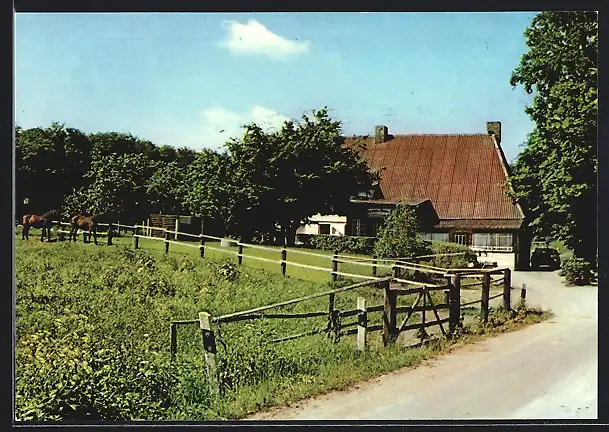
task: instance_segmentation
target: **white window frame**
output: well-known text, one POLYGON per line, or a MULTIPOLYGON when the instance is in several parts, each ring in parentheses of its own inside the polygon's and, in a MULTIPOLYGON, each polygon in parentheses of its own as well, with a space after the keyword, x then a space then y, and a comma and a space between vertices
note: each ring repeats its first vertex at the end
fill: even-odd
POLYGON ((509 252, 513 252, 513 239, 514 233, 506 232, 488 232, 484 233, 473 233, 471 249, 478 251, 486 251, 509 252))
POLYGON ((366 230, 367 228, 365 219, 353 219, 351 222, 351 235, 356 236, 366 236, 366 230))

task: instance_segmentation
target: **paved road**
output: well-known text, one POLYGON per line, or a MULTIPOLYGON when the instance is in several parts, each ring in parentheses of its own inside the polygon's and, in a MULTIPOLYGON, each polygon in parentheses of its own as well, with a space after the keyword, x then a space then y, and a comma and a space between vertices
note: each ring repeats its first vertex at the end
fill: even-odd
POLYGON ((334 392, 290 406, 255 415, 250 419, 354 420, 451 419, 597 419, 597 316, 597 287, 565 287, 556 273, 544 272, 513 272, 513 286, 520 288, 523 282, 527 284, 527 300, 530 305, 552 310, 556 314, 550 321, 534 325, 519 331, 505 334, 471 345, 463 347, 414 369, 405 369, 362 383, 346 391, 334 392))

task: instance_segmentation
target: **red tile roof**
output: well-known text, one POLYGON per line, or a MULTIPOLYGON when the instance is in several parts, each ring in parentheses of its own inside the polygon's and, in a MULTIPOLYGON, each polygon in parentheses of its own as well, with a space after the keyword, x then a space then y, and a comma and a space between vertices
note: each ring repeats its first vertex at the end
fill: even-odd
POLYGON ((361 152, 367 158, 369 167, 374 170, 384 167, 379 184, 384 200, 389 201, 405 200, 410 201, 430 199, 441 220, 479 220, 483 219, 502 220, 520 220, 524 218, 522 211, 505 193, 506 187, 502 183, 506 181, 505 160, 503 154, 492 136, 484 134, 473 134, 469 135, 402 135, 390 136, 387 142, 374 144, 374 137, 359 138, 355 137, 345 138, 345 145, 352 146, 357 142, 363 142, 368 147, 361 152))

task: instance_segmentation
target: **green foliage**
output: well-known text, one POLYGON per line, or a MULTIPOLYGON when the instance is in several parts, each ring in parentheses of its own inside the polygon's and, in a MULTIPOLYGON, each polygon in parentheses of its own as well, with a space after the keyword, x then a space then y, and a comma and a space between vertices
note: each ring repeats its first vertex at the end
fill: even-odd
POLYGON ((213 262, 210 264, 213 269, 213 273, 216 277, 221 278, 227 281, 231 282, 236 280, 239 276, 239 271, 237 263, 233 259, 225 258, 217 262, 213 262))
POLYGON ((319 250, 324 250, 337 251, 340 253, 365 254, 371 254, 374 246, 374 238, 351 236, 338 236, 319 234, 311 237, 309 243, 309 247, 319 250))
POLYGON ((429 261, 431 265, 442 268, 450 269, 461 268, 466 268, 473 264, 477 264, 477 258, 476 253, 466 246, 452 243, 435 242, 432 244, 433 254, 442 254, 463 253, 463 255, 439 256, 435 256, 429 261))
POLYGON ((415 256, 431 254, 431 243, 423 240, 417 235, 418 222, 416 215, 413 209, 409 206, 405 204, 399 204, 396 208, 387 218, 384 224, 379 231, 374 247, 374 256, 381 258, 410 258, 415 256))
POLYGON ((566 282, 571 285, 586 285, 590 284, 593 275, 592 272, 592 265, 581 258, 572 257, 563 261, 561 265, 560 275, 565 277, 566 282))
POLYGON ((68 216, 80 213, 80 208, 85 207, 90 214, 113 210, 128 220, 137 221, 144 219, 150 214, 151 207, 147 187, 148 181, 157 168, 157 163, 140 153, 117 155, 112 154, 107 156, 94 155, 91 161, 91 167, 85 176, 88 186, 75 191, 65 199, 68 216))
POLYGON ((593 263, 597 250, 595 226, 596 222, 597 185, 596 178, 598 165, 596 152, 598 103, 597 81, 598 77, 598 14, 594 12, 561 12, 549 11, 536 15, 525 34, 529 51, 523 55, 520 64, 514 71, 510 81, 513 86, 521 84, 527 93, 533 94, 532 104, 526 109, 536 126, 512 167, 511 180, 516 196, 528 210, 537 234, 550 235, 565 242, 575 255, 593 263))
POLYGON ((240 199, 234 203, 229 202, 230 221, 235 220, 231 232, 243 239, 250 239, 255 233, 272 234, 278 226, 286 245, 293 245, 296 229, 311 216, 317 213, 343 213, 351 198, 362 190, 369 189, 374 177, 368 170, 366 161, 360 158, 357 149, 343 146, 340 139, 340 122, 330 119, 326 107, 314 112, 311 118, 304 114, 300 122, 286 121, 280 131, 266 132, 259 126, 253 123, 245 127, 245 132, 240 139, 233 139, 227 143, 227 162, 230 167, 229 183, 240 185, 240 199))
POLYGON ((158 364, 152 353, 144 351, 135 352, 117 341, 105 338, 97 338, 91 334, 91 325, 86 322, 86 316, 80 316, 77 329, 64 332, 62 318, 55 319, 55 328, 34 333, 20 339, 17 349, 16 394, 16 418, 20 420, 46 421, 51 420, 157 420, 163 418, 163 413, 169 403, 169 395, 173 380, 167 364, 158 364))

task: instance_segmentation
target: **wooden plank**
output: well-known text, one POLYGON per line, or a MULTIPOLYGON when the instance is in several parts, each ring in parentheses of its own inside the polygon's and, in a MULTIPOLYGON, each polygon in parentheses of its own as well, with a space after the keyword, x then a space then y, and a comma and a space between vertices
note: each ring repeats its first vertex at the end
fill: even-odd
POLYGON ((411 324, 406 326, 401 330, 403 331, 414 330, 418 329, 422 327, 426 328, 429 327, 442 324, 447 323, 451 320, 448 317, 438 321, 434 321, 426 322, 423 327, 421 323, 419 323, 411 324))
POLYGON ((371 281, 362 282, 344 287, 306 296, 299 298, 260 307, 244 311, 237 312, 212 318, 214 322, 230 322, 230 319, 238 316, 247 315, 253 313, 297 303, 304 301, 329 295, 334 293, 338 293, 365 286, 373 285, 382 282, 387 282, 392 278, 385 278, 378 281, 370 282, 371 281))
POLYGON ((271 340, 270 343, 275 343, 282 342, 295 339, 306 336, 325 332, 326 329, 317 329, 315 330, 314 330, 298 334, 285 337, 277 339, 271 340))
MULTIPOLYGON (((434 314, 436 318, 439 323, 440 328, 443 335, 444 336, 446 336, 446 332, 443 326, 438 312, 437 309, 445 305, 434 305, 432 298, 429 292, 426 292, 427 295, 431 306, 433 310, 434 314)), ((448 307, 448 305, 445 306, 448 307)))
POLYGON ((206 366, 208 379, 212 393, 219 393, 220 389, 219 377, 218 372, 216 358, 216 353, 217 353, 214 333, 211 328, 211 321, 209 313, 205 312, 200 312, 199 317, 202 341, 204 352, 204 359, 206 366))
POLYGON ((503 297, 504 299, 503 306, 505 311, 511 311, 511 271, 509 268, 504 271, 503 297))
POLYGON ((172 323, 177 325, 194 324, 198 323, 201 321, 198 319, 194 319, 192 320, 180 320, 172 321, 172 323))
POLYGON ((449 332, 452 336, 460 322, 460 282, 461 276, 458 274, 454 274, 449 276, 450 305, 449 319, 450 318, 449 332))
POLYGON ((500 293, 499 293, 489 297, 489 301, 490 300, 500 297, 503 297, 504 295, 504 293, 502 292, 500 293))
POLYGON ((358 297, 357 302, 358 315, 357 328, 357 351, 363 351, 365 350, 367 334, 366 335, 367 320, 366 299, 362 297, 358 297))
POLYGON ((421 294, 419 291, 419 297, 418 295, 415 301, 411 307, 411 311, 409 312, 398 328, 400 332, 403 331, 404 328, 407 322, 410 318, 414 312, 419 303, 421 299, 421 294))
POLYGON ((461 307, 465 306, 469 306, 469 305, 481 303, 482 300, 480 299, 472 301, 469 302, 463 303, 460 304, 461 307))
POLYGON ((488 322, 489 304, 489 297, 491 281, 491 276, 488 272, 484 274, 482 289, 481 298, 481 312, 480 316, 481 322, 488 322))
POLYGON ((412 281, 404 279, 398 278, 394 278, 394 281, 405 284, 410 284, 428 288, 428 289, 433 290, 433 288, 440 289, 444 289, 448 287, 448 285, 447 284, 443 285, 430 284, 416 281, 412 281))
POLYGON ((397 294, 394 290, 389 290, 390 282, 388 281, 384 283, 385 287, 385 299, 383 315, 384 328, 383 331, 383 341, 384 345, 392 343, 396 340, 399 333, 398 329, 396 327, 396 320, 397 316, 396 312, 397 294))
MULTIPOLYGON (((396 309, 397 313, 404 313, 429 311, 433 311, 434 309, 435 308, 430 305, 427 305, 423 306, 417 306, 413 309, 412 306, 408 306, 398 307, 396 309)), ((434 306, 438 309, 447 309, 449 308, 449 304, 445 304, 443 303, 436 306, 434 306)))

